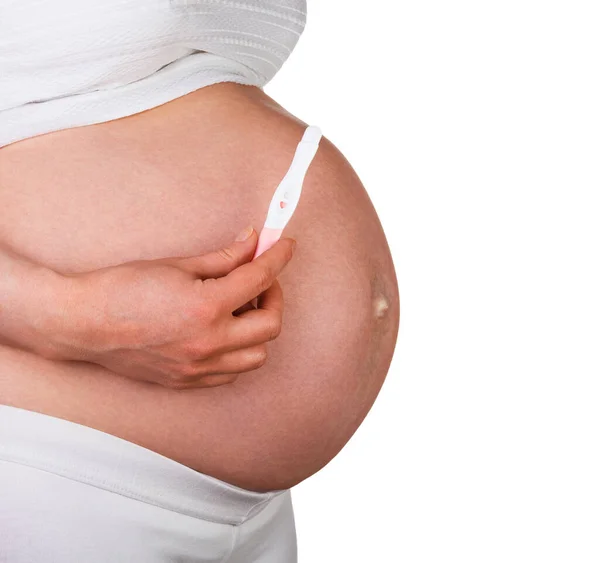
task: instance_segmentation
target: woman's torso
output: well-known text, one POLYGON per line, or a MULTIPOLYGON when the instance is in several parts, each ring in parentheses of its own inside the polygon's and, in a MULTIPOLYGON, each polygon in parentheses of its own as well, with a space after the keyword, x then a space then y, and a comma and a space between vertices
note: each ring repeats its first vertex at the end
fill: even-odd
MULTIPOLYGON (((300 203, 285 232, 299 242, 294 258, 280 276, 286 304, 282 334, 269 345, 269 359, 264 367, 241 375, 235 383, 217 388, 177 391, 124 378, 95 365, 79 362, 56 362, 0 345, 0 402, 74 421, 130 440, 200 471, 246 488, 264 490, 290 487, 317 471, 337 454, 370 410, 387 372, 397 336, 399 309, 395 272, 385 236, 366 192, 344 157, 325 138, 308 173, 300 203)), ((273 191, 284 174, 306 125, 285 112, 258 88, 233 84, 216 84, 142 113, 105 123, 59 131, 21 141, 0 149, 0 240, 27 257, 63 273, 85 271, 132 260, 201 254, 226 245, 249 222, 260 230, 273 191)))

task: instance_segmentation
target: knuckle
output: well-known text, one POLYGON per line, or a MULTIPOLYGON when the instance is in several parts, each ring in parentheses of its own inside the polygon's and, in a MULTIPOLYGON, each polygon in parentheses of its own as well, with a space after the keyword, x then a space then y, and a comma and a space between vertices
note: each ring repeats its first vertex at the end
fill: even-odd
POLYGON ((198 295, 193 295, 186 311, 186 316, 192 318, 203 325, 209 325, 215 322, 221 316, 222 310, 222 306, 218 288, 214 285, 215 279, 209 278, 201 281, 201 289, 198 295))
POLYGON ((236 258, 235 252, 229 247, 220 248, 217 252, 220 257, 224 260, 230 262, 235 262, 236 258))
POLYGON ((213 334, 210 338, 208 337, 203 338, 200 346, 201 356, 197 359, 206 359, 211 357, 217 355, 220 347, 221 343, 217 334, 213 334))
POLYGON ((195 377, 199 375, 201 370, 196 366, 190 363, 182 364, 177 368, 176 376, 176 380, 181 381, 185 383, 188 379, 195 377))
POLYGON ((182 390, 188 388, 188 383, 183 379, 172 377, 166 381, 164 385, 166 387, 173 390, 182 390))
POLYGON ((182 345, 182 350, 184 358, 188 360, 193 359, 195 360, 200 359, 204 359, 210 356, 211 352, 212 352, 210 344, 204 340, 195 340, 182 345))
POLYGON ((294 245, 290 243, 290 244, 287 245, 287 248, 285 256, 285 263, 290 262, 294 254, 294 245))
POLYGON ((201 315, 207 324, 213 323, 220 317, 221 313, 221 307, 219 301, 216 299, 205 300, 202 306, 201 315))
POLYGON ((256 278, 257 285, 261 291, 268 288, 271 284, 273 279, 272 270, 269 268, 265 268, 260 270, 257 274, 257 280, 256 278))
POLYGON ((268 356, 266 347, 261 347, 251 353, 250 361, 251 365, 256 367, 260 367, 264 366, 267 360, 268 356))
POLYGON ((280 320, 275 318, 271 318, 267 323, 266 330, 267 334, 267 338, 271 341, 275 339, 281 334, 282 324, 280 320))

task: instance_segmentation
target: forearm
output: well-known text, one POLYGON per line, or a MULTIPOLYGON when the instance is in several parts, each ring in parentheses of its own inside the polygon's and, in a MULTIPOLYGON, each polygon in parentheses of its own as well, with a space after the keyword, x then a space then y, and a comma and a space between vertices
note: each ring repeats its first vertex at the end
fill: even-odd
POLYGON ((59 291, 64 279, 60 274, 30 261, 11 250, 0 242, 0 344, 29 351, 47 357, 51 352, 49 340, 52 332, 53 316, 61 314, 61 300, 66 295, 59 291))

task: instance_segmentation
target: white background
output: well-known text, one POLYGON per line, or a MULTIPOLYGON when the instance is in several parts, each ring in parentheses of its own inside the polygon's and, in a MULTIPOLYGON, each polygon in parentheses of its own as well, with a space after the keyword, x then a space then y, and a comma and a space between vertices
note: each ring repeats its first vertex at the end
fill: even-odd
POLYGON ((290 60, 265 91, 302 119, 320 126, 353 164, 372 198, 392 248, 401 290, 401 329, 394 360, 382 392, 361 428, 334 462, 293 490, 301 563, 540 562, 600 562, 600 10, 593 1, 473 0, 309 0, 309 24, 290 60))

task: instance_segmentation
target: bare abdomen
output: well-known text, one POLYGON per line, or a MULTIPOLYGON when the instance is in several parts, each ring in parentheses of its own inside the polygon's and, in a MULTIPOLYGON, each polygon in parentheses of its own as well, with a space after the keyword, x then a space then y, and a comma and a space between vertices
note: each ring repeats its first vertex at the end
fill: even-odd
MULTIPOLYGON (((263 368, 241 375, 235 383, 218 388, 177 391, 126 379, 97 366, 80 362, 54 362, 0 345, 0 403, 17 406, 85 424, 139 444, 201 471, 243 487, 258 490, 288 488, 316 472, 339 452, 371 408, 389 367, 398 331, 398 295, 393 265, 385 237, 369 198, 347 162, 325 139, 309 172, 299 207, 285 232, 299 241, 294 258, 280 277, 286 304, 282 334, 269 345, 269 359, 263 368)), ((85 271, 136 259, 201 254, 227 244, 249 222, 260 228, 272 193, 287 168, 304 127, 255 88, 226 84, 206 88, 144 113, 111 122, 44 135, 0 149, 0 240, 28 257, 63 273, 85 271)))

